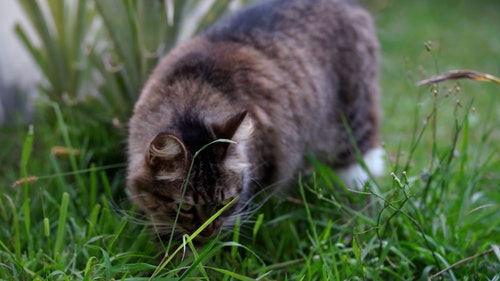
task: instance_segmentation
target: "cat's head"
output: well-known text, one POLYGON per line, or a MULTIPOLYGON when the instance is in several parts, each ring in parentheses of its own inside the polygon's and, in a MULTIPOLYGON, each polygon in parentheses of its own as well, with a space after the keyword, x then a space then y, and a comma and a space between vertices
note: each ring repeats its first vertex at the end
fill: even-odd
POLYGON ((177 234, 191 234, 195 231, 213 215, 227 204, 232 203, 227 209, 200 233, 200 237, 211 237, 217 234, 224 226, 229 226, 237 214, 241 212, 249 195, 247 186, 249 182, 249 166, 246 153, 246 143, 252 132, 252 122, 245 112, 227 118, 224 122, 208 124, 204 121, 187 119, 182 121, 175 133, 168 131, 158 133, 154 138, 147 143, 141 156, 130 155, 130 159, 136 158, 129 163, 128 188, 135 203, 150 216, 162 236, 173 232, 177 234))

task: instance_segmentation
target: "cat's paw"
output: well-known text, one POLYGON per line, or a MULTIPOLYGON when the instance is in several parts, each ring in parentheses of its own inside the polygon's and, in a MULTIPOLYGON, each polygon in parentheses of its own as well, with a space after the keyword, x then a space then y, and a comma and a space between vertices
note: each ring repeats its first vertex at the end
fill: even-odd
MULTIPOLYGON (((356 189, 360 190, 370 178, 369 174, 363 166, 359 163, 354 163, 344 168, 336 170, 336 174, 340 177, 347 186, 347 187, 356 189)), ((367 169, 373 177, 378 177, 382 175, 384 170, 384 158, 385 152, 381 147, 377 147, 368 151, 364 154, 363 160, 366 165, 367 169)))

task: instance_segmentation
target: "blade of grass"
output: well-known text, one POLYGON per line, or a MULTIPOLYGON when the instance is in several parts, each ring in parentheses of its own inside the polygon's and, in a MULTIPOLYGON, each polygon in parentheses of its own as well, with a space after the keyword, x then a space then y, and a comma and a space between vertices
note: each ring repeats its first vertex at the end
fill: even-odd
POLYGON ((128 223, 129 222, 127 217, 122 217, 117 227, 115 228, 116 230, 113 234, 113 235, 109 244, 108 245, 108 249, 114 249, 112 248, 116 245, 115 244, 120 237, 121 234, 124 230, 128 223))
POLYGON ((258 216, 253 228, 252 234, 253 240, 254 242, 256 239, 256 237, 263 223, 264 218, 264 214, 262 213, 261 212, 258 216))
MULTIPOLYGON (((25 234, 28 239, 28 255, 31 257, 34 253, 33 239, 30 239, 31 235, 31 229, 30 231, 31 224, 30 201, 30 195, 28 182, 29 181, 25 180, 23 186, 23 193, 24 197, 23 204, 23 211, 25 227, 25 234)), ((34 137, 34 129, 33 125, 29 125, 28 133, 24 142, 21 157, 20 169, 21 171, 21 177, 24 179, 28 179, 28 165, 32 152, 34 137)))
POLYGON ((209 280, 208 276, 202 264, 202 261, 207 259, 216 251, 220 250, 221 246, 218 247, 214 249, 214 247, 218 241, 214 238, 209 244, 204 247, 202 253, 200 254, 199 255, 197 251, 192 243, 189 243, 189 245, 193 254, 195 258, 194 262, 190 265, 182 275, 178 281, 180 281, 184 280, 189 277, 189 274, 199 267, 200 270, 205 277, 209 280))
POLYGON ((138 1, 136 5, 137 15, 137 31, 139 40, 139 44, 141 48, 141 56, 145 52, 151 54, 158 54, 158 46, 164 43, 166 31, 166 23, 167 21, 165 11, 164 2, 157 1, 155 2, 150 2, 138 1))
MULTIPOLYGON (((237 242, 235 243, 239 242, 240 228, 241 221, 241 217, 239 214, 237 217, 233 231, 233 236, 232 241, 237 242)), ((231 256, 233 259, 237 257, 236 256, 238 248, 236 247, 232 247, 231 252, 231 256)))
POLYGON ((213 270, 231 277, 242 281, 255 281, 255 279, 254 278, 250 278, 239 274, 235 272, 230 271, 225 269, 213 267, 205 267, 208 269, 213 270))
POLYGON ((94 2, 99 13, 118 53, 121 59, 121 63, 126 62, 122 65, 124 72, 125 83, 127 84, 127 90, 132 91, 136 91, 140 86, 139 72, 140 66, 136 58, 139 51, 136 44, 137 40, 134 30, 133 13, 127 6, 129 1, 113 0, 101 0, 94 2))
POLYGON ((178 42, 179 34, 181 26, 182 18, 181 13, 184 7, 188 1, 184 0, 167 0, 165 7, 165 12, 167 19, 168 26, 166 32, 166 38, 168 39, 165 43, 165 50, 168 50, 175 46, 176 42, 178 42))
POLYGON ((177 37, 176 45, 184 41, 189 38, 195 33, 197 28, 201 22, 203 18, 214 4, 216 0, 211 0, 197 1, 187 0, 185 5, 182 7, 180 29, 177 37))
POLYGON ((62 255, 62 251, 61 251, 64 241, 65 243, 65 238, 66 222, 68 214, 69 196, 68 192, 64 192, 62 196, 61 205, 60 204, 57 232, 56 240, 54 248, 54 252, 56 256, 59 260, 61 263, 60 259, 62 255))
POLYGON ((91 49, 88 54, 88 58, 93 67, 103 76, 102 78, 106 81, 101 90, 102 96, 97 97, 101 103, 106 109, 109 112, 119 116, 123 115, 125 109, 131 107, 132 100, 135 100, 137 93, 133 93, 127 90, 120 81, 119 69, 112 69, 109 62, 105 61, 109 59, 105 55, 104 57, 94 49, 91 49))
MULTIPOLYGON (((47 51, 48 59, 51 63, 47 63, 47 68, 46 77, 50 80, 51 84, 54 88, 54 93, 60 94, 68 90, 67 83, 70 81, 67 76, 69 72, 65 66, 63 58, 60 54, 60 50, 57 46, 56 41, 52 35, 49 25, 48 26, 49 20, 46 19, 37 1, 25 0, 19 0, 19 2, 22 6, 24 10, 30 16, 28 17, 47 51)), ((53 96, 51 97, 57 99, 57 97, 53 96)))
POLYGON ((99 204, 95 204, 97 205, 93 205, 92 211, 90 215, 90 218, 88 223, 87 234, 86 239, 88 240, 94 233, 95 227, 97 223, 98 218, 101 210, 101 205, 99 204))
POLYGON ((203 1, 195 0, 193 1, 186 1, 186 4, 182 8, 181 20, 179 34, 178 32, 177 43, 179 43, 186 40, 214 21, 218 17, 226 11, 229 4, 230 0, 216 0, 203 1))
POLYGON ((98 260, 97 259, 96 257, 91 257, 87 262, 84 271, 84 275, 82 280, 84 281, 91 280, 96 280, 91 276, 95 275, 96 268, 94 263, 98 260))
MULTIPOLYGON (((68 127, 65 122, 59 105, 55 102, 49 102, 49 104, 53 107, 60 130, 61 130, 64 142, 67 148, 71 149, 75 149, 70 138, 70 133, 69 135, 68 127)), ((79 170, 75 155, 71 153, 68 155, 70 160, 71 168, 75 171, 79 170)), ((84 182, 79 173, 75 173, 75 178, 77 182, 79 187, 83 188, 87 188, 84 182)))
POLYGON ((137 4, 137 26, 136 26, 138 41, 140 51, 141 67, 141 80, 146 78, 149 74, 151 70, 157 62, 161 55, 165 50, 165 43, 168 39, 164 36, 167 34, 167 20, 165 12, 164 2, 157 1, 153 2, 138 1, 137 4))
POLYGON ((49 238, 50 236, 50 222, 49 218, 45 217, 43 220, 43 224, 44 234, 46 238, 49 238))
POLYGON ((77 99, 89 95, 89 88, 96 87, 94 83, 94 79, 91 75, 92 70, 86 52, 96 41, 90 40, 90 37, 98 37, 95 32, 88 32, 91 30, 90 25, 93 23, 95 15, 95 9, 88 9, 88 1, 82 0, 78 0, 75 4, 74 1, 69 1, 68 8, 67 22, 65 26, 65 48, 67 52, 67 61, 71 62, 70 67, 73 72, 71 76, 72 79, 70 85, 74 92, 70 94, 77 99))
POLYGON ((101 171, 100 174, 101 182, 103 186, 105 193, 108 198, 113 198, 113 190, 109 181, 107 174, 103 171, 101 171))
POLYGON ((324 265, 331 271, 329 267, 321 245, 321 242, 318 235, 314 221, 311 214, 305 193, 304 187, 302 183, 302 178, 299 174, 299 179, 298 179, 300 194, 302 199, 304 203, 304 207, 306 212, 307 219, 312 233, 311 242, 314 244, 317 251, 321 260, 322 260, 324 265))
POLYGON ((15 32, 19 39, 32 57, 37 63, 37 65, 40 69, 42 73, 43 73, 47 76, 49 76, 50 71, 48 68, 48 64, 46 58, 39 49, 36 48, 33 43, 29 38, 24 28, 23 28, 19 23, 15 25, 15 32))
MULTIPOLYGON (((7 201, 10 206, 10 208, 12 211, 12 216, 13 226, 12 224, 14 235, 14 253, 16 258, 21 259, 21 243, 20 222, 17 210, 17 207, 11 197, 6 194, 3 194, 7 201)), ((9 251, 6 247, 6 251, 10 253, 10 249, 9 251)))
MULTIPOLYGON (((65 29, 68 25, 67 20, 65 15, 67 11, 66 11, 65 7, 67 1, 63 0, 61 1, 51 1, 47 2, 49 9, 53 25, 52 35, 49 40, 53 41, 56 45, 57 55, 61 61, 61 66, 65 66, 61 70, 67 71, 66 75, 72 76, 69 68, 65 62, 68 62, 69 60, 67 52, 68 50, 65 39, 66 37, 65 29)), ((67 79, 69 80, 64 82, 68 84, 63 88, 67 91, 73 87, 69 85, 72 83, 72 79, 67 79)), ((48 22, 48 20, 45 21, 48 22)))
MULTIPOLYGON (((196 266, 202 275, 202 276, 208 280, 209 280, 209 276, 205 270, 204 266, 202 262, 203 260, 198 253, 198 252, 192 242, 188 243, 188 244, 194 257, 196 261, 199 261, 197 265, 196 266)), ((215 240, 214 241, 215 243, 215 240)), ((182 281, 182 278, 181 279, 182 281)))
POLYGON ((96 166, 93 162, 91 165, 89 178, 90 176, 89 191, 88 198, 89 198, 90 206, 94 206, 96 204, 97 198, 97 179, 96 166))
POLYGON ((103 249, 101 249, 102 257, 105 270, 106 281, 107 280, 111 280, 112 278, 112 266, 110 257, 108 252, 107 252, 103 249))

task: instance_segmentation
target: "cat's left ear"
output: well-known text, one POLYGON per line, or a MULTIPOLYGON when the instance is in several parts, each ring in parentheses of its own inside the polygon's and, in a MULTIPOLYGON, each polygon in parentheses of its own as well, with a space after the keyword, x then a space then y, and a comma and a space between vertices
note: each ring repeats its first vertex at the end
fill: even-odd
POLYGON ((155 170, 156 176, 160 178, 173 180, 183 176, 187 170, 188 156, 186 148, 181 140, 174 135, 166 133, 160 133, 151 141, 146 155, 148 164, 155 170))
POLYGON ((247 115, 248 111, 244 111, 242 112, 234 115, 224 122, 219 124, 214 124, 213 123, 212 128, 217 139, 227 139, 231 140, 235 134, 236 132, 242 124, 243 121, 247 115))

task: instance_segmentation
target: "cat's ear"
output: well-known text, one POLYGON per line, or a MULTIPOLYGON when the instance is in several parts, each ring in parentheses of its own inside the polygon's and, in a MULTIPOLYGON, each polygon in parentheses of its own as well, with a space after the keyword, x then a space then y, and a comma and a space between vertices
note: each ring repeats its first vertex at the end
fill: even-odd
POLYGON ((216 137, 219 139, 233 139, 233 137, 240 126, 247 115, 247 110, 242 112, 234 115, 224 122, 219 124, 213 124, 212 127, 216 137))
POLYGON ((157 172, 157 178, 173 180, 183 176, 187 170, 188 156, 187 151, 182 141, 177 137, 171 134, 165 133, 160 133, 151 141, 147 151, 146 159, 148 164, 157 172))

